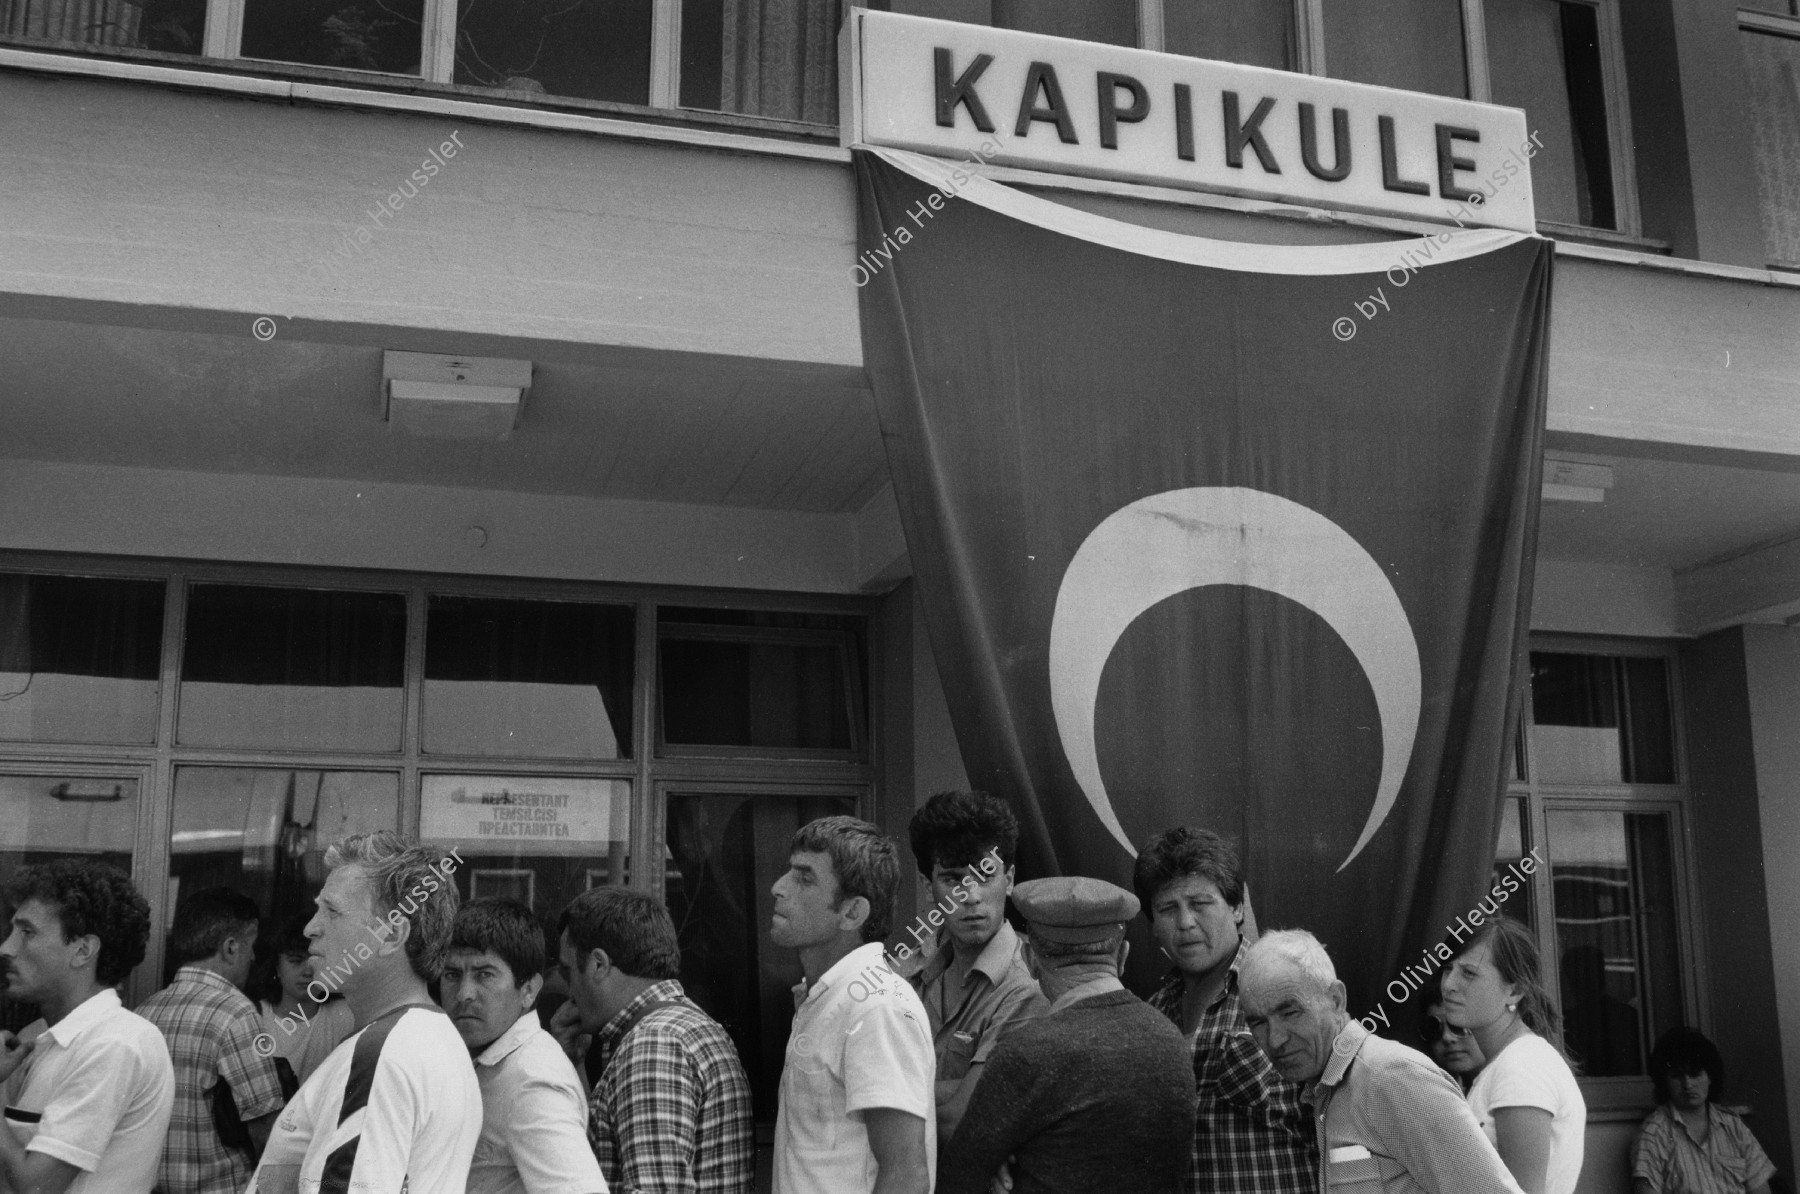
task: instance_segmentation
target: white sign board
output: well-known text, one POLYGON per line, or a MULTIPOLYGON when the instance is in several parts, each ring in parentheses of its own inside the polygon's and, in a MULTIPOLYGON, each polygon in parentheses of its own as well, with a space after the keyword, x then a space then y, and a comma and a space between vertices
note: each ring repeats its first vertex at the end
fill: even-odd
POLYGON ((1521 110, 1306 75, 968 24, 853 8, 840 39, 842 136, 845 143, 901 148, 942 157, 1424 219, 1536 232, 1529 162, 1538 150, 1521 110))
POLYGON ((622 780, 571 778, 465 775, 424 775, 422 779, 420 838, 437 843, 464 843, 485 851, 524 854, 588 853, 626 835, 629 784, 622 780), (620 813, 615 822, 615 803, 620 813))

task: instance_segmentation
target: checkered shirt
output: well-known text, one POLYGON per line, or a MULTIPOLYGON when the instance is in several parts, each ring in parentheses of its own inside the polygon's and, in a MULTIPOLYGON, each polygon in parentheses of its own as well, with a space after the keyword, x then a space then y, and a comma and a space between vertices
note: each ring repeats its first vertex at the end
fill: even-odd
POLYGON ((598 1030, 602 1073, 590 1097, 589 1139, 613 1194, 748 1194, 754 1184, 754 1122, 749 1084, 736 1050, 724 1029, 686 998, 679 981, 667 980, 654 983, 598 1030), (677 1000, 682 1006, 656 1009, 625 1033, 621 1030, 641 1004, 677 1000))
MULTIPOLYGON (((1281 1079, 1252 1037, 1240 1008, 1237 973, 1248 943, 1241 943, 1222 992, 1206 1010, 1191 1040, 1197 1091, 1196 1119, 1189 1165, 1182 1187, 1183 1194, 1314 1194, 1319 1169, 1311 1110, 1300 1086, 1281 1079)), ((1174 970, 1147 1002, 1181 1028, 1183 975, 1174 970)))
POLYGON ((212 1112, 211 1090, 220 1078, 228 1082, 241 1119, 246 1122, 281 1110, 284 1100, 273 1056, 257 1053, 253 1041, 265 1029, 255 1007, 243 993, 215 971, 186 965, 178 970, 172 983, 146 1000, 136 1011, 163 1032, 174 1067, 175 1097, 167 1138, 158 1171, 158 1188, 171 1194, 236 1194, 248 1184, 253 1170, 247 1155, 227 1147, 219 1139, 212 1112))

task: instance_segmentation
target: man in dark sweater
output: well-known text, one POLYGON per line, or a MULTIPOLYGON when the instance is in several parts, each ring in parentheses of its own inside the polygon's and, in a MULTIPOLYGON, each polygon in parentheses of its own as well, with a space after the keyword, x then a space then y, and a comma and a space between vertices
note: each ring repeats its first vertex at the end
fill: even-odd
POLYGON ((987 1194, 995 1174, 1006 1166, 1014 1194, 1175 1194, 1187 1164, 1194 1114, 1195 1087, 1187 1047, 1177 1028, 1124 988, 1119 980, 1126 956, 1125 925, 1138 913, 1138 898, 1113 884, 1089 878, 1063 877, 1019 883, 1011 898, 1029 923, 1028 962, 1051 1006, 1047 1015, 1014 1029, 994 1049, 955 1136, 944 1146, 939 1165, 937 1194, 987 1194))

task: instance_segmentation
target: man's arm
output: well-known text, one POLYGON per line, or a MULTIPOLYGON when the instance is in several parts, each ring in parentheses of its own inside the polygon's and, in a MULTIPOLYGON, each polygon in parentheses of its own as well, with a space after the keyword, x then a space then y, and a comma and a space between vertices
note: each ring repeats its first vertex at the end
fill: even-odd
POLYGON ((623 1189, 614 1194, 694 1194, 697 1188, 694 1167, 702 1087, 693 1059, 674 1030, 652 1020, 634 1028, 609 1064, 620 1076, 615 1092, 612 1129, 623 1189))
POLYGON ((5 1180, 0 1185, 12 1194, 63 1194, 82 1171, 72 1164, 41 1152, 28 1153, 10 1128, 0 1126, 0 1176, 5 1180))
POLYGON ((252 1147, 252 1161, 259 1161, 267 1146, 279 1109, 250 1120, 243 1121, 243 1125, 250 1136, 252 1147))
POLYGON ((597 1160, 587 1141, 585 1102, 573 1081, 564 1083, 538 1077, 527 1079, 512 1095, 506 1107, 484 1107, 484 1114, 505 1117, 505 1141, 527 1194, 604 1194, 607 1188, 597 1160))
POLYGON ((263 1027, 254 1011, 247 1011, 227 1023, 215 1070, 218 1077, 226 1082, 240 1120, 250 1136, 253 1163, 259 1160, 267 1144, 273 1125, 285 1102, 279 1073, 273 1055, 265 1056, 255 1048, 255 1042, 263 1027))
POLYGON ((930 1189, 929 1170, 925 1153, 926 1143, 925 1121, 921 1116, 897 1109, 871 1108, 862 1112, 872 1152, 877 1163, 877 1175, 872 1194, 927 1194, 930 1189))
MULTIPOLYGON (((142 1056, 119 1047, 82 1052, 53 1088, 29 1145, 22 1144, 10 1127, 0 1126, 0 1174, 11 1194, 62 1194, 82 1172, 95 1169, 123 1114, 145 1063, 142 1056)), ((25 1050, 8 1052, 15 1069, 25 1050)))
POLYGON ((1420 1065, 1385 1068, 1366 1075, 1376 1122, 1394 1125, 1390 1135, 1377 1143, 1382 1151, 1404 1165, 1415 1181, 1433 1194, 1522 1194, 1521 1189, 1482 1130, 1453 1080, 1435 1067, 1420 1065))
POLYGON ((1016 1053, 1003 1043, 989 1060, 987 1070, 971 1098, 961 1129, 940 1150, 936 1194, 988 1194, 995 1177, 1020 1145, 1030 1137, 1034 1067, 1025 1064, 1016 1053))

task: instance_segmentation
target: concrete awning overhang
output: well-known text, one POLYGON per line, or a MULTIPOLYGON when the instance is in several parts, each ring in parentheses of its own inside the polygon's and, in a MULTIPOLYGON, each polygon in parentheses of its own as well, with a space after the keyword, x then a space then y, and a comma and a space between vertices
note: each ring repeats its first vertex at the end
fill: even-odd
MULTIPOLYGON (((352 111, 114 79, 57 77, 0 66, 0 153, 12 176, 0 186, 0 498, 9 514, 0 546, 837 592, 879 590, 905 573, 904 548, 860 364, 852 180, 840 152, 639 138, 473 121, 462 111, 352 111), (537 372, 521 426, 509 442, 481 447, 404 441, 379 421, 380 353, 387 349, 531 359, 537 372), (384 216, 379 201, 449 138, 462 146, 403 207, 384 216), (250 332, 260 317, 276 321, 267 343, 250 332)), ((1613 463, 1618 481, 1601 504, 1546 503, 1540 560, 1559 567, 1663 576, 1671 634, 1800 613, 1800 278, 1567 244, 1559 247, 1550 368, 1549 447, 1613 463)), ((1366 222, 1264 217, 1243 204, 1069 180, 1035 179, 1063 200, 1201 233, 1296 243, 1399 235, 1366 222)))

